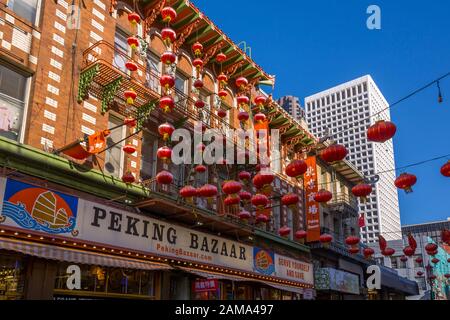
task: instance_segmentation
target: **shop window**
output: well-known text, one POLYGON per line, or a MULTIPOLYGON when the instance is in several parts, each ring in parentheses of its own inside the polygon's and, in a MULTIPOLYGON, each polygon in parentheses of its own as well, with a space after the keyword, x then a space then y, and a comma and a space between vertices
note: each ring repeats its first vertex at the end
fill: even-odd
MULTIPOLYGON (((123 145, 123 141, 122 141, 125 137, 125 127, 121 127, 111 131, 111 133, 107 139, 107 145, 108 149, 105 153, 105 170, 112 175, 119 177, 121 176, 124 156, 122 150, 123 145)), ((110 116, 108 127, 113 128, 118 126, 122 124, 122 121, 117 118, 110 116)))
POLYGON ((23 299, 25 274, 24 273, 24 262, 22 257, 18 255, 10 255, 2 252, 2 254, 0 257, 0 300, 16 300, 23 299))
POLYGON ((40 0, 10 0, 7 2, 7 6, 12 10, 19 16, 33 23, 34 24, 36 24, 37 20, 37 16, 38 8, 40 5, 40 0))
MULTIPOLYGON (((129 295, 138 296, 155 297, 155 279, 156 273, 151 271, 116 268, 110 268, 98 266, 81 265, 81 287, 80 291, 84 292, 88 297, 90 292, 109 294, 129 295)), ((68 263, 59 263, 55 284, 55 295, 74 294, 75 290, 67 290, 67 280, 69 276, 67 272, 68 263)))
POLYGON ((24 114, 26 95, 27 77, 4 65, 0 65, 0 136, 8 138, 17 141, 20 139, 20 135, 22 128, 24 114))
POLYGON ((127 69, 125 66, 126 62, 126 55, 130 54, 127 41, 128 35, 120 29, 116 29, 115 35, 114 46, 115 48, 113 65, 120 70, 125 73, 128 73, 127 69))
POLYGON ((396 269, 398 268, 397 257, 393 257, 389 258, 391 259, 391 268, 396 269))

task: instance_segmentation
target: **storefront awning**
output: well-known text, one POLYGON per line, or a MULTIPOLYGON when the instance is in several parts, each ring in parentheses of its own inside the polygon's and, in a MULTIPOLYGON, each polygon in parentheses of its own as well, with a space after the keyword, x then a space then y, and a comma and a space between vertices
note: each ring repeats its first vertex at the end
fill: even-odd
POLYGON ((147 270, 162 270, 173 269, 169 265, 155 263, 134 259, 124 258, 116 256, 98 253, 94 253, 78 250, 36 243, 10 239, 0 239, 0 249, 8 250, 17 252, 46 259, 70 262, 74 263, 112 267, 116 267, 132 269, 147 270))
POLYGON ((195 269, 190 268, 186 268, 180 267, 180 269, 186 272, 199 276, 203 278, 212 279, 224 280, 237 281, 244 282, 242 281, 251 282, 256 282, 262 284, 281 290, 290 292, 303 294, 303 288, 290 286, 287 285, 275 284, 265 281, 258 280, 254 279, 237 276, 227 275, 219 273, 209 272, 200 271, 195 269))

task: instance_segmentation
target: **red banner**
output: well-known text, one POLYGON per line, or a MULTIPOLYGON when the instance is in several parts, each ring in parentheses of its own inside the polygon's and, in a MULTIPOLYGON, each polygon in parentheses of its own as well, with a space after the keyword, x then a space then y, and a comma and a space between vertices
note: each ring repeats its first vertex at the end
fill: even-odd
POLYGON ((365 226, 365 215, 366 214, 362 213, 359 218, 358 220, 358 224, 360 228, 361 228, 365 226))
POLYGON ((306 220, 307 242, 312 242, 319 241, 320 235, 320 207, 318 203, 314 200, 314 196, 318 190, 317 171, 316 160, 316 156, 306 158, 307 170, 304 176, 305 204, 306 220))
POLYGON ((204 279, 202 280, 196 280, 193 285, 193 290, 195 293, 208 292, 212 292, 216 291, 219 287, 219 283, 217 279, 204 279))

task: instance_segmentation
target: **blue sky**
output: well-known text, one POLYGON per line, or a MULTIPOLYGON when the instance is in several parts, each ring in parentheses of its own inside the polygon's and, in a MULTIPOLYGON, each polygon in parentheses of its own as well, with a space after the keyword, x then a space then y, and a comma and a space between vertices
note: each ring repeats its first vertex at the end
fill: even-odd
MULTIPOLYGON (((276 1, 270 0, 248 1, 238 0, 216 1, 194 0, 195 4, 237 43, 244 40, 252 49, 252 57, 267 73, 277 75, 277 80, 274 97, 288 94, 299 96, 302 102, 304 97, 363 75, 370 73, 388 101, 393 102, 432 80, 450 71, 450 0, 419 1, 415 0, 376 0, 372 1, 356 0, 322 0, 308 1, 292 0, 276 1), (374 3, 381 8, 381 30, 369 30, 366 26, 366 8, 374 3)), ((394 141, 395 154, 397 167, 442 155, 450 154, 450 77, 441 82, 445 103, 437 104, 437 88, 433 87, 393 108, 390 115, 398 128, 394 141)), ((440 220, 450 217, 450 179, 440 175, 439 170, 446 160, 441 160, 407 170, 417 175, 418 181, 413 193, 408 195, 400 190, 399 195, 402 225, 440 220)))

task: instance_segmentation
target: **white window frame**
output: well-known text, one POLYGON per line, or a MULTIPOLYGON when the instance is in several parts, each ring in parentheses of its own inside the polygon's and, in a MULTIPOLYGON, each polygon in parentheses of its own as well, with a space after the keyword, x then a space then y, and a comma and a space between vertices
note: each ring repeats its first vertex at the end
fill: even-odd
MULTIPOLYGON (((40 17, 42 5, 42 0, 37 0, 36 8, 36 12, 35 21, 30 21, 29 22, 33 24, 33 26, 39 27, 40 21, 40 17)), ((13 11, 12 6, 10 6, 11 0, 7 0, 6 6, 12 11, 16 14, 22 19, 28 21, 28 20, 25 18, 22 17, 13 11)))

